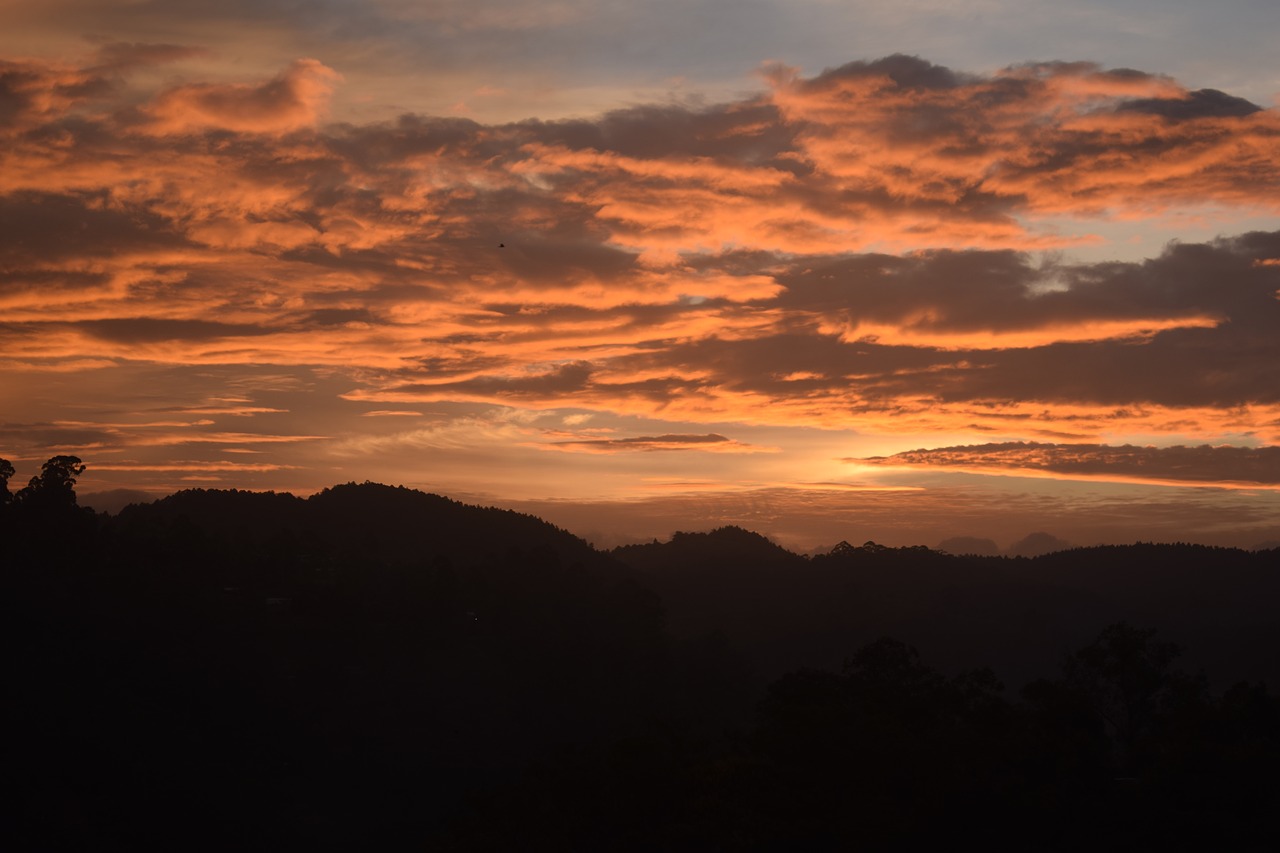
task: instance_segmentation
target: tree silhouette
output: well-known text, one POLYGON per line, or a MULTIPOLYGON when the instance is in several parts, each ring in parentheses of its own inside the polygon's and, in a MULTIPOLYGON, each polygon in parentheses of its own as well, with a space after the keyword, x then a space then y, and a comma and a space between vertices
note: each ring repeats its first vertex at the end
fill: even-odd
POLYGON ((1117 748, 1118 770, 1122 773, 1132 773, 1141 741, 1148 736, 1168 694, 1186 678, 1170 670, 1174 661, 1182 652, 1176 644, 1154 641, 1155 630, 1138 629, 1122 622, 1108 626, 1093 643, 1069 657, 1063 666, 1067 684, 1082 695, 1110 730, 1117 748))
POLYGON ((44 463, 40 474, 32 477, 27 486, 17 494, 17 500, 25 505, 51 509, 58 508, 75 507, 77 503, 74 488, 78 477, 84 473, 86 467, 79 457, 68 455, 58 455, 51 458, 44 463))
POLYGON ((11 496, 0 517, 5 532, 7 547, 0 556, 0 564, 19 566, 31 571, 51 568, 56 565, 69 569, 88 569, 97 516, 92 509, 78 506, 74 486, 86 467, 77 456, 59 455, 47 460, 38 475, 32 477, 26 486, 11 496))
POLYGON ((8 487, 9 479, 14 475, 15 470, 11 463, 6 459, 0 458, 0 509, 11 502, 13 497, 8 487))

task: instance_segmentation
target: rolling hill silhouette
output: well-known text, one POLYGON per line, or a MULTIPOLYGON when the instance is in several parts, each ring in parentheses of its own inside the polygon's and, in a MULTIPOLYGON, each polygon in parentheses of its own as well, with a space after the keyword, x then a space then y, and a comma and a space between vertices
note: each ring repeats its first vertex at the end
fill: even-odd
POLYGON ((843 849, 855 842, 908 850, 938 844, 959 832, 997 849, 1093 849, 1110 844, 1257 846, 1280 799, 1272 768, 1280 758, 1280 706, 1260 682, 1278 683, 1280 554, 1174 544, 1072 549, 1032 558, 956 556, 922 547, 838 546, 828 554, 804 558, 736 526, 603 552, 537 517, 374 483, 339 485, 312 496, 192 489, 109 516, 85 511, 59 482, 41 501, 9 496, 0 506, 0 575, 13 664, 4 688, 16 742, 9 766, 24 782, 10 824, 19 846, 148 847, 176 839, 221 848, 245 839, 342 847, 436 844, 453 850, 536 845, 561 849, 843 849), (1059 841, 1028 842, 1045 825, 1060 826, 1059 841))

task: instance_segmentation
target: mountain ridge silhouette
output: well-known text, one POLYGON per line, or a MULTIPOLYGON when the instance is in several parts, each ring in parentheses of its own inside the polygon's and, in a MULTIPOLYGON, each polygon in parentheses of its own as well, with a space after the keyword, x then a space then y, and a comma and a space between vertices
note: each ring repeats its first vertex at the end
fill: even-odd
POLYGON ((513 848, 535 837, 558 849, 724 849, 791 849, 800 832, 819 849, 845 849, 857 836, 939 842, 961 828, 975 837, 1012 825, 1024 834, 1071 815, 1073 850, 1092 839, 1088 816, 1107 838, 1180 839, 1187 808, 1208 816, 1187 838, 1247 842, 1267 831, 1280 710, 1263 683, 1277 678, 1277 553, 1155 543, 1071 549, 1033 558, 958 556, 927 548, 841 543, 828 553, 805 558, 735 525, 606 552, 537 517, 391 485, 345 483, 313 495, 192 489, 106 515, 87 510, 57 478, 49 495, 0 503, 0 604, 13 640, 4 691, 16 736, 11 766, 24 783, 13 804, 20 848, 150 849, 178 839, 222 849, 251 838, 341 848, 394 848, 427 838, 447 849, 513 848))

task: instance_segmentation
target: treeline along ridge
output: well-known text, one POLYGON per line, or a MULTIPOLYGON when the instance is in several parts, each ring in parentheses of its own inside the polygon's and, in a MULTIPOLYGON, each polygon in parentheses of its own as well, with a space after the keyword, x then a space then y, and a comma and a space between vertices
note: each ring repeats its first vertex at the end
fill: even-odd
POLYGON ((728 528, 604 552, 534 517, 374 483, 338 485, 305 499, 288 494, 190 490, 106 516, 78 506, 74 487, 85 466, 76 456, 55 456, 22 489, 10 490, 15 467, 0 459, 0 560, 11 665, 5 681, 10 779, 18 783, 4 827, 17 849, 281 846, 447 849, 669 850, 926 849, 961 838, 1005 850, 1276 849, 1280 707, 1269 688, 1280 675, 1277 552, 1150 544, 1069 550, 1034 559, 956 556, 925 548, 841 545, 825 556, 800 557, 747 530, 728 528))

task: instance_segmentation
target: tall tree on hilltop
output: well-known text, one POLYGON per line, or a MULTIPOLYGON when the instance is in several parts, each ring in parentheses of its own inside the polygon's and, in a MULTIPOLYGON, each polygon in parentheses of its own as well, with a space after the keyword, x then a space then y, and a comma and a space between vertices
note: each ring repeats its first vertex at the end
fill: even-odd
POLYGON ((8 481, 14 475, 15 470, 11 463, 6 459, 0 458, 0 508, 10 503, 13 497, 8 488, 8 481))
POLYGON ((84 473, 86 467, 79 457, 68 455, 59 455, 50 458, 43 465, 40 474, 32 477, 25 488, 18 492, 17 500, 24 505, 48 509, 74 507, 78 504, 74 489, 78 477, 84 473))

